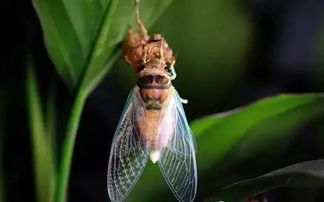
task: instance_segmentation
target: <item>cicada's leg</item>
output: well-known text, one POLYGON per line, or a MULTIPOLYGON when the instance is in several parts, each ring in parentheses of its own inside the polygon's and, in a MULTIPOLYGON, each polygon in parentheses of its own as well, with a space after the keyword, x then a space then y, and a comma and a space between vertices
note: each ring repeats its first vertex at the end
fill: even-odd
POLYGON ((161 59, 164 64, 165 62, 164 53, 163 48, 164 44, 164 40, 162 38, 160 45, 160 61, 161 59))
POLYGON ((142 58, 142 62, 144 65, 147 61, 147 54, 148 50, 147 52, 147 46, 144 46, 144 54, 142 58))
POLYGON ((185 99, 180 98, 181 103, 186 104, 189 102, 187 101, 189 100, 185 99))
POLYGON ((149 38, 148 33, 143 23, 140 18, 139 4, 139 0, 135 0, 135 6, 136 18, 136 22, 139 27, 140 30, 143 37, 148 39, 149 38))
POLYGON ((171 80, 174 80, 175 79, 177 75, 175 69, 173 65, 170 66, 171 73, 171 77, 170 75, 171 80))

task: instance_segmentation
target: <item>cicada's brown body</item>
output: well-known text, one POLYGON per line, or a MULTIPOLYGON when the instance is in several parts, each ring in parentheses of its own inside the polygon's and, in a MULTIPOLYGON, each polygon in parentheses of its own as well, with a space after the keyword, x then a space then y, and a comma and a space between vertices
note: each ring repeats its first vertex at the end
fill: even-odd
POLYGON ((171 81, 177 76, 174 69, 175 59, 172 52, 164 38, 160 35, 149 36, 139 17, 139 12, 138 1, 136 3, 137 23, 141 31, 137 32, 130 30, 124 46, 124 58, 135 70, 137 77, 137 84, 131 92, 127 100, 126 105, 115 133, 109 158, 107 182, 108 182, 108 191, 111 201, 116 202, 124 201, 126 197, 140 177, 146 165, 148 158, 154 163, 158 163, 164 178, 177 199, 181 202, 193 202, 194 200, 197 188, 197 173, 195 151, 195 144, 193 136, 186 118, 182 103, 186 103, 179 95, 173 86, 171 81))
POLYGON ((166 111, 166 107, 169 103, 172 96, 174 92, 174 88, 171 86, 170 88, 161 90, 159 89, 145 89, 137 87, 135 89, 142 98, 142 102, 146 109, 144 115, 145 119, 138 117, 137 122, 141 133, 142 139, 145 145, 150 148, 153 153, 158 152, 165 147, 170 139, 174 129, 173 126, 173 118, 168 119, 169 124, 162 124, 166 122, 161 119, 171 112, 166 111), (146 100, 143 99, 143 93, 146 100))
POLYGON ((163 133, 163 138, 161 132, 159 132, 159 127, 161 127, 161 117, 163 117, 165 113, 163 109, 167 106, 174 89, 171 82, 170 71, 170 65, 174 65, 175 61, 172 51, 163 37, 159 33, 151 37, 148 35, 146 30, 139 20, 138 22, 140 29, 140 33, 130 30, 124 46, 124 57, 126 61, 133 66, 138 78, 136 91, 140 95, 142 103, 145 107, 145 119, 138 119, 137 121, 144 144, 149 147, 153 156, 151 161, 155 162, 158 158, 154 159, 154 153, 157 154, 161 149, 165 147, 173 131, 169 128, 163 128, 164 131, 170 131, 163 133))

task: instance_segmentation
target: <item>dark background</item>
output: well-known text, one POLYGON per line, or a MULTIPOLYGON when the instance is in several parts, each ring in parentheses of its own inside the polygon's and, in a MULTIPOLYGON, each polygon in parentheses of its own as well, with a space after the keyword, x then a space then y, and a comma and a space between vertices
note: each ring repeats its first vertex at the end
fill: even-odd
MULTIPOLYGON (((179 76, 174 84, 181 96, 189 100, 186 110, 188 119, 192 120, 208 114, 224 111, 249 103, 263 97, 285 92, 297 93, 306 92, 321 92, 324 86, 324 1, 320 0, 297 1, 289 0, 284 1, 280 0, 218 1, 213 0, 197 1, 180 1, 176 0, 151 29, 155 33, 163 33, 178 56, 176 68, 179 76)), ((58 114, 60 118, 58 134, 64 129, 64 124, 73 97, 57 74, 46 52, 38 19, 30 1, 21 0, 1 1, 2 29, 0 87, 5 93, 0 99, 3 103, 5 99, 4 115, 3 160, 0 164, 4 169, 6 201, 35 201, 34 196, 32 162, 30 139, 28 131, 25 98, 25 81, 26 59, 30 54, 34 57, 38 81, 43 96, 54 81, 57 92, 58 114)), ((70 181, 70 201, 107 201, 106 184, 106 172, 111 140, 127 95, 135 81, 132 70, 121 60, 114 66, 112 71, 89 97, 84 110, 76 144, 70 181)), ((319 144, 314 136, 309 135, 314 131, 313 126, 306 126, 296 137, 292 144, 291 153, 298 152, 304 155, 302 160, 321 158, 324 153, 323 144, 319 144)), ((301 192, 301 190, 292 190, 280 189, 267 194, 269 201, 285 201, 288 194, 301 192)), ((318 197, 313 201, 324 201, 324 195, 318 197)), ((284 157, 290 157, 288 152, 284 157)))

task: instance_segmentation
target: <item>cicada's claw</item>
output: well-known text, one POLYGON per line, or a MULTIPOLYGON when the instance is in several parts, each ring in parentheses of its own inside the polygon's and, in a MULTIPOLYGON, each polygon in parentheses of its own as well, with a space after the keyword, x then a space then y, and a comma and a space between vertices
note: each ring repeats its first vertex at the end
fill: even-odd
POLYGON ((171 77, 170 75, 171 80, 174 80, 175 79, 177 75, 175 69, 173 65, 170 66, 171 73, 171 77))
POLYGON ((189 100, 185 99, 180 98, 181 103, 186 104, 189 102, 187 101, 189 100))

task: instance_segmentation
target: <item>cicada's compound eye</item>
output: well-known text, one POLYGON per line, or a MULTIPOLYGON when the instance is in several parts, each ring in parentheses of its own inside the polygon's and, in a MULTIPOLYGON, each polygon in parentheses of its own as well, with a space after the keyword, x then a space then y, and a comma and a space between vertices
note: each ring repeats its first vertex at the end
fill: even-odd
POLYGON ((174 80, 176 77, 176 73, 173 65, 169 64, 167 64, 164 69, 165 69, 165 70, 168 74, 170 76, 171 80, 174 80))
POLYGON ((145 75, 141 77, 140 76, 139 81, 140 83, 145 85, 150 84, 153 82, 154 78, 152 75, 145 75))
POLYGON ((171 74, 171 69, 169 65, 166 65, 168 66, 164 66, 166 67, 164 68, 166 72, 169 72, 167 73, 171 74))
POLYGON ((167 85, 169 81, 168 80, 165 76, 160 75, 156 75, 154 80, 155 80, 156 83, 160 85, 167 85))
POLYGON ((137 68, 139 73, 140 72, 143 70, 144 70, 145 67, 146 66, 142 65, 137 68))

